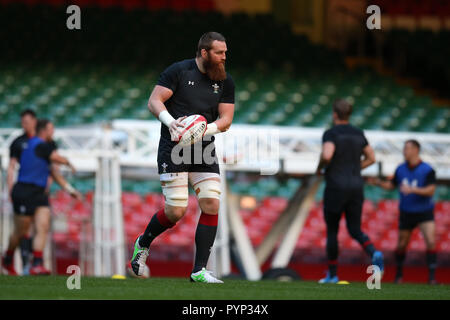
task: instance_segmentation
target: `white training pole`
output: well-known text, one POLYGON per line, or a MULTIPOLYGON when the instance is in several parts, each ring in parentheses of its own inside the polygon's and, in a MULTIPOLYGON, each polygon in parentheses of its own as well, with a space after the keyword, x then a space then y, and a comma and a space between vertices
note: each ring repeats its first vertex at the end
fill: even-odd
POLYGON ((101 245, 103 254, 103 265, 102 276, 110 275, 111 263, 110 240, 110 217, 109 202, 110 186, 109 182, 110 178, 108 173, 110 172, 109 167, 109 159, 104 156, 102 158, 102 204, 101 208, 102 234, 102 241, 101 245))
POLYGON ((102 262, 101 237, 101 209, 102 187, 102 162, 101 158, 98 158, 98 168, 96 172, 95 178, 96 182, 95 183, 94 206, 93 226, 94 238, 94 248, 93 252, 94 256, 94 276, 101 276, 102 270, 101 264, 102 262))
POLYGON ((116 268, 115 273, 125 275, 125 266, 126 262, 125 253, 125 247, 123 215, 121 197, 121 176, 119 160, 117 155, 114 155, 113 161, 112 172, 112 176, 114 177, 113 186, 114 186, 113 193, 113 204, 115 215, 114 214, 115 222, 115 236, 116 264, 116 268))

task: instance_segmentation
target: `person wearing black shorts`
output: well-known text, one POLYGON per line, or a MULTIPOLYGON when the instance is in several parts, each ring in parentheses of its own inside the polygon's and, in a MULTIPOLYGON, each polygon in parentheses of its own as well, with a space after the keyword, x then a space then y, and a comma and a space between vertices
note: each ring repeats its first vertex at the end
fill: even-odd
POLYGON ((136 239, 133 255, 130 262, 131 272, 140 277, 144 272, 151 242, 160 234, 175 225, 185 214, 188 202, 188 184, 191 184, 198 198, 201 211, 195 237, 196 252, 194 265, 190 277, 191 282, 219 283, 223 282, 215 278, 206 268, 212 246, 216 237, 221 188, 218 162, 215 152, 213 135, 228 130, 232 122, 234 111, 234 81, 225 70, 225 64, 227 47, 225 38, 217 32, 208 32, 201 36, 198 45, 196 58, 177 62, 168 67, 160 76, 158 82, 150 96, 148 107, 152 114, 162 122, 158 153, 158 168, 163 193, 165 197, 165 206, 152 217, 144 233, 136 239), (198 114, 206 118, 208 125, 202 141, 189 147, 178 148, 178 137, 183 127, 181 122, 186 116, 198 114))
POLYGON ((376 162, 373 150, 366 139, 362 130, 349 124, 349 119, 353 106, 343 99, 338 99, 333 104, 333 120, 334 126, 323 134, 322 143, 322 152, 316 174, 321 174, 325 167, 325 175, 326 185, 323 198, 324 208, 324 216, 327 227, 327 242, 326 247, 329 269, 325 278, 321 279, 319 283, 338 283, 337 271, 338 243, 337 238, 341 213, 345 213, 347 228, 351 236, 358 241, 372 260, 372 264, 378 266, 382 274, 384 268, 383 263, 383 254, 376 250, 369 238, 361 229, 361 219, 364 197, 363 186, 364 182, 360 171, 376 162), (365 159, 360 160, 363 154, 365 159))
POLYGON ((419 227, 424 237, 426 243, 427 249, 426 257, 429 270, 429 284, 436 284, 435 273, 437 261, 435 238, 434 205, 432 198, 436 187, 436 175, 434 169, 428 164, 420 159, 420 143, 416 140, 412 139, 405 142, 403 151, 405 162, 398 166, 395 172, 393 179, 385 181, 378 179, 371 180, 371 183, 388 190, 399 188, 400 200, 399 209, 400 213, 399 218, 399 235, 396 253, 396 258, 397 268, 395 282, 400 284, 403 280, 403 264, 406 254, 406 250, 413 230, 417 227, 419 227))
MULTIPOLYGON (((32 109, 23 110, 20 115, 23 134, 14 139, 9 148, 10 154, 7 172, 7 182, 9 199, 11 200, 11 195, 15 180, 15 175, 22 151, 27 146, 28 140, 35 135, 36 123, 37 121, 36 114, 32 109)), ((24 275, 28 274, 30 264, 30 260, 32 252, 32 243, 31 230, 26 233, 20 241, 20 248, 24 275)))
POLYGON ((29 273, 32 275, 41 275, 51 273, 43 267, 43 258, 42 254, 45 246, 50 222, 50 213, 48 196, 46 189, 49 175, 52 174, 56 182, 59 184, 74 197, 81 199, 81 195, 59 174, 55 170, 50 163, 57 163, 66 165, 74 169, 68 160, 57 153, 52 138, 54 129, 52 123, 47 120, 38 120, 36 127, 36 136, 30 138, 22 151, 20 158, 20 167, 17 181, 12 188, 11 196, 15 215, 14 220, 15 228, 9 239, 9 243, 8 248, 3 258, 2 268, 2 272, 9 275, 17 275, 13 263, 13 258, 14 252, 20 240, 28 231, 33 221, 36 230, 33 240, 33 263, 29 273))

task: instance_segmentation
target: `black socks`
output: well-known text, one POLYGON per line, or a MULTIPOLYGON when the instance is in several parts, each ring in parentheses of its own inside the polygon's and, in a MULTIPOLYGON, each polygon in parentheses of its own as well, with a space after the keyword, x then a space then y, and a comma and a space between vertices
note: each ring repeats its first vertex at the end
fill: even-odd
POLYGON ((206 266, 210 255, 210 252, 215 240, 217 230, 218 214, 210 214, 202 213, 199 220, 196 231, 195 238, 196 250, 194 267, 192 272, 194 273, 199 271, 206 266))
POLYGON ((170 221, 165 214, 163 209, 154 214, 146 228, 144 233, 140 236, 139 243, 140 247, 149 248, 150 244, 155 238, 166 230, 176 225, 170 221))

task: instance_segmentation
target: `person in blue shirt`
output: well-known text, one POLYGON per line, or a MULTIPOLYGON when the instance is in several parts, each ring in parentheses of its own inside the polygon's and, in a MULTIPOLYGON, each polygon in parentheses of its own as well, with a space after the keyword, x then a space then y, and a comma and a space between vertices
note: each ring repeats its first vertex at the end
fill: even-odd
POLYGON ((56 163, 66 165, 74 171, 74 168, 68 160, 68 159, 58 154, 55 143, 52 138, 54 130, 53 124, 48 120, 43 119, 38 121, 36 127, 36 136, 29 138, 25 147, 22 149, 20 159, 20 167, 17 181, 14 185, 11 194, 15 216, 14 217, 14 229, 9 239, 9 244, 6 253, 3 258, 2 269, 3 273, 11 275, 17 275, 13 265, 13 254, 20 241, 27 232, 34 221, 35 235, 33 239, 33 263, 30 271, 30 275, 47 274, 51 273, 43 267, 43 260, 42 253, 45 246, 50 223, 50 212, 48 194, 46 190, 49 176, 52 175, 56 182, 60 185, 75 198, 81 199, 81 195, 60 175, 52 164, 56 163))
MULTIPOLYGON (((11 202, 11 194, 15 181, 16 169, 19 165, 22 151, 27 145, 29 139, 35 136, 35 132, 37 120, 36 112, 31 109, 26 109, 20 113, 21 125, 23 133, 15 139, 14 139, 9 148, 10 152, 9 161, 7 172, 7 177, 8 195, 11 202)), ((32 229, 20 240, 20 248, 22 260, 23 271, 23 275, 29 274, 28 273, 30 266, 32 251, 32 229)))
POLYGON ((399 222, 399 235, 396 253, 397 270, 395 280, 396 283, 401 283, 403 275, 402 270, 406 251, 413 229, 419 227, 424 237, 427 248, 427 262, 429 270, 429 284, 436 284, 435 273, 437 257, 436 253, 435 242, 434 204, 432 198, 436 188, 436 178, 434 169, 427 163, 422 161, 420 157, 420 145, 418 141, 412 139, 405 142, 403 151, 405 162, 399 165, 395 171, 395 175, 391 180, 385 181, 378 179, 373 180, 372 183, 383 188, 388 190, 399 189, 400 198, 399 209, 400 213, 399 222))

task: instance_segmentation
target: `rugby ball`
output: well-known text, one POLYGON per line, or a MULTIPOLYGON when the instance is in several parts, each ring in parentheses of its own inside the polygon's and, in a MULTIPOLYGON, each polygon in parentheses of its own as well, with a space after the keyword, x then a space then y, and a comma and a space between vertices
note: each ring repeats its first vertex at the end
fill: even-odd
POLYGON ((179 134, 179 139, 178 144, 182 146, 188 146, 194 144, 199 141, 201 141, 203 137, 207 127, 207 122, 205 118, 201 115, 191 115, 181 121, 184 126, 180 135, 179 134))

